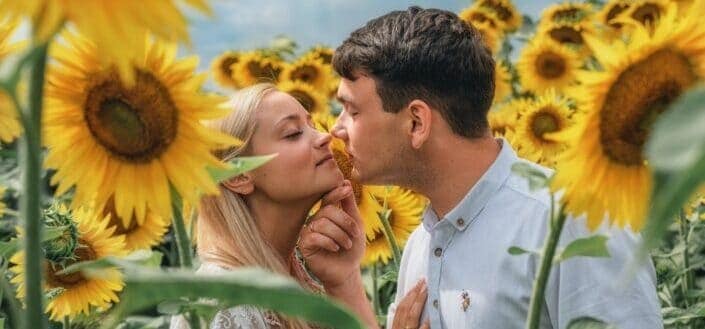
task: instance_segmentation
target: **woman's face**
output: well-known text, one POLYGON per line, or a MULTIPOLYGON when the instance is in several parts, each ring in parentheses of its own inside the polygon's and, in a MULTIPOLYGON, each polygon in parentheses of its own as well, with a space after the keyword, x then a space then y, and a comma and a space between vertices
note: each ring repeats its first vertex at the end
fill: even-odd
POLYGON ((256 155, 279 153, 274 159, 252 172, 255 188, 272 199, 283 202, 299 200, 309 198, 318 198, 341 183, 343 176, 332 157, 329 147, 331 136, 326 133, 321 133, 314 128, 310 116, 297 100, 286 93, 276 91, 268 93, 262 100, 259 109, 256 114, 256 127, 251 142, 251 154, 256 155))

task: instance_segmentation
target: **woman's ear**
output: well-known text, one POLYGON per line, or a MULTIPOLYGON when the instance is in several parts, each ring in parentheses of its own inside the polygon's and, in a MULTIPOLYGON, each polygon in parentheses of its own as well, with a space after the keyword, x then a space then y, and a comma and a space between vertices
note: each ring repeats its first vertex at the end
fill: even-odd
POLYGON ((411 146, 415 149, 419 149, 426 141, 430 136, 432 117, 432 110, 426 102, 416 99, 409 103, 408 109, 411 121, 411 126, 409 132, 411 139, 411 146))
POLYGON ((246 174, 241 174, 223 181, 222 184, 229 190, 235 193, 243 195, 247 195, 253 192, 254 188, 254 182, 251 175, 248 173, 244 173, 246 174))

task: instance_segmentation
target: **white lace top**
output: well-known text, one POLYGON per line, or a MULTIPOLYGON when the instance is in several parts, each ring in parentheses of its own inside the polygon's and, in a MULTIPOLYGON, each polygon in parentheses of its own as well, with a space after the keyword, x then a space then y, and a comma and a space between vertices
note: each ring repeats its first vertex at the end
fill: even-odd
MULTIPOLYGON (((218 312, 210 324, 208 328, 215 329, 279 329, 281 325, 276 317, 272 314, 268 312, 260 310, 255 307, 245 305, 243 306, 238 306, 224 310, 218 312)), ((197 273, 214 274, 226 273, 228 270, 212 263, 203 263, 197 271, 197 273)), ((179 315, 171 318, 170 329, 190 329, 188 323, 184 317, 179 315)))

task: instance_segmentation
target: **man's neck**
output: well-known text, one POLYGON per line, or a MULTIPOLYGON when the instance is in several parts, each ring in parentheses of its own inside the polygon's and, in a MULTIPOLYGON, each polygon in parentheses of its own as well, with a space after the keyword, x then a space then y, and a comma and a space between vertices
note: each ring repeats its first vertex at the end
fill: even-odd
POLYGON ((501 146, 494 138, 489 137, 472 140, 458 138, 444 143, 439 143, 429 158, 430 160, 426 169, 428 176, 417 189, 421 193, 427 196, 431 202, 432 209, 440 219, 449 213, 475 185, 489 168, 498 156, 501 146))

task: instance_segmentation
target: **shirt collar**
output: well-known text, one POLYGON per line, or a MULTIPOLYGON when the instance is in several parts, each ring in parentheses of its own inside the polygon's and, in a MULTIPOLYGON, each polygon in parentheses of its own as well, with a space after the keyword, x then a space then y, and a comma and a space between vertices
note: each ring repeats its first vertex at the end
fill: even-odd
MULTIPOLYGON (((500 144, 501 149, 497 157, 492 164, 465 196, 443 219, 451 223, 457 230, 462 231, 476 218, 492 196, 496 194, 499 189, 504 183, 511 172, 511 166, 519 159, 509 143, 503 138, 497 139, 500 144)), ((423 217, 423 224, 429 232, 435 224, 439 222, 439 219, 429 204, 425 210, 423 217)))

